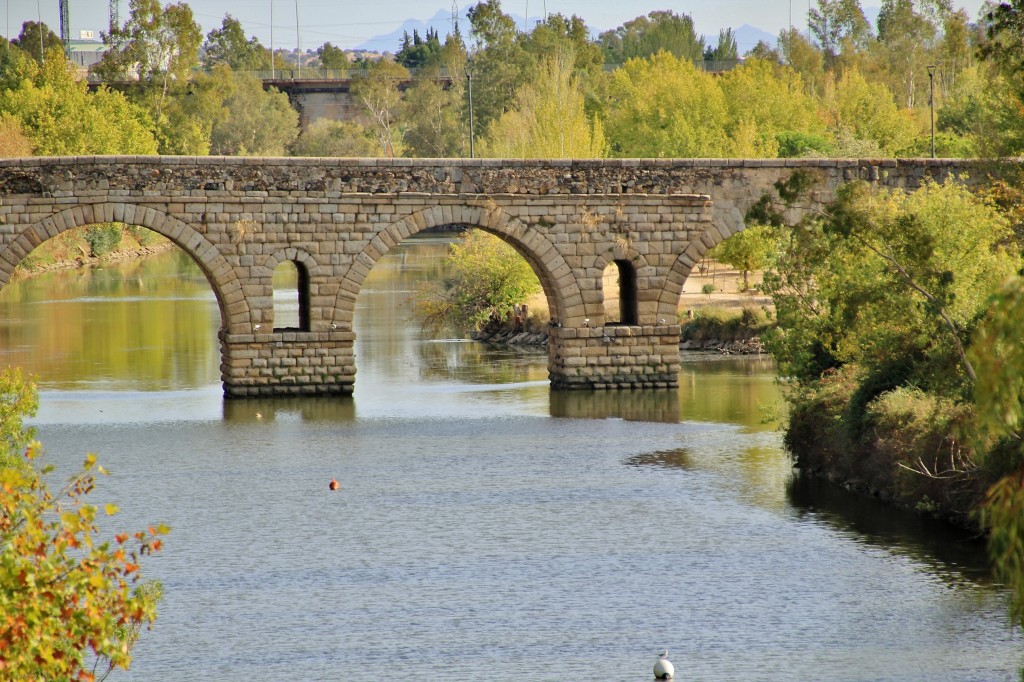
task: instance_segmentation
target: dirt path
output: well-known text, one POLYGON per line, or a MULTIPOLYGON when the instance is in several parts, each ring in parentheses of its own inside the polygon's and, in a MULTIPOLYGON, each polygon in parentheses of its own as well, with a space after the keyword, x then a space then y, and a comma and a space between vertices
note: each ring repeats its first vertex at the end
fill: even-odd
POLYGON ((761 307, 763 305, 771 306, 772 299, 753 289, 761 283, 761 273, 752 273, 749 280, 752 290, 742 293, 742 272, 708 259, 699 265, 705 266, 702 272, 700 266, 694 270, 686 281, 679 305, 680 311, 708 306, 731 308, 740 308, 747 306, 761 307), (702 292, 705 285, 714 285, 714 291, 709 295, 702 292))

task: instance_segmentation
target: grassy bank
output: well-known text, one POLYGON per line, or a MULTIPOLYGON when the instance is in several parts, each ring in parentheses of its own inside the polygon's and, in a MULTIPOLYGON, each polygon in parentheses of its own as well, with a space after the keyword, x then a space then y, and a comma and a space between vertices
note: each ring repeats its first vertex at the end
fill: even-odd
POLYGON ((901 507, 931 514, 964 527, 975 527, 978 521, 973 514, 989 485, 999 478, 999 472, 977 465, 970 441, 960 435, 968 431, 974 417, 971 405, 903 386, 871 396, 857 367, 848 366, 825 374, 813 387, 788 386, 789 420, 784 440, 801 472, 822 477, 862 493, 868 494, 901 507))
POLYGON ((680 342, 699 346, 710 344, 726 344, 757 339, 769 329, 773 324, 766 309, 748 306, 739 309, 714 305, 710 305, 689 310, 680 315, 680 342))
POLYGON ((174 244, 161 235, 145 228, 131 227, 116 223, 105 223, 66 231, 40 245, 17 266, 16 275, 23 277, 58 269, 70 269, 100 262, 129 259, 171 248, 174 244))

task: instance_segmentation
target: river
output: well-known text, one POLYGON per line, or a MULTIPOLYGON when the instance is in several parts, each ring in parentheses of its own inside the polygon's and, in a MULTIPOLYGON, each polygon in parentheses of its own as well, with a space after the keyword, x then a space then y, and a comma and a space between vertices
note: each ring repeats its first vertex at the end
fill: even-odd
POLYGON ((980 543, 946 527, 889 510, 830 487, 795 480, 778 434, 766 419, 781 405, 771 363, 763 358, 686 357, 677 392, 553 393, 548 389, 544 353, 424 338, 410 320, 409 301, 418 280, 439 276, 445 242, 427 237, 402 244, 374 268, 357 303, 357 388, 352 398, 225 401, 220 394, 217 304, 200 271, 179 251, 124 265, 46 275, 11 284, 0 295, 0 363, 21 365, 37 377, 42 399, 36 425, 50 461, 68 473, 91 451, 111 472, 92 495, 121 506, 110 530, 132 530, 159 521, 172 526, 164 551, 146 562, 143 572, 165 584, 157 623, 138 643, 132 668, 112 680, 457 680, 648 680, 658 651, 668 647, 680 680, 1015 680, 1024 659, 1020 638, 1008 625, 1003 595, 989 583, 980 543), (332 476, 343 484, 339 492, 327 491, 332 476))

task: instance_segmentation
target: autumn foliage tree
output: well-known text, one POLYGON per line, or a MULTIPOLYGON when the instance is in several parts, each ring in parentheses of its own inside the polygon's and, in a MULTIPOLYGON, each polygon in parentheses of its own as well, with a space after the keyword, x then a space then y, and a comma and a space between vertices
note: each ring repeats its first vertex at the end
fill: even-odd
POLYGON ((95 487, 97 476, 106 473, 92 455, 87 456, 82 469, 54 492, 46 481, 54 468, 39 465, 43 449, 21 422, 36 411, 37 401, 34 387, 16 371, 0 373, 0 653, 0 678, 12 680, 101 680, 115 668, 127 668, 131 661, 131 649, 143 627, 154 621, 160 592, 159 583, 143 583, 140 571, 143 558, 161 549, 161 537, 169 529, 159 525, 134 533, 117 533, 112 540, 100 539, 99 518, 117 513, 116 505, 107 504, 101 510, 85 500, 95 487))

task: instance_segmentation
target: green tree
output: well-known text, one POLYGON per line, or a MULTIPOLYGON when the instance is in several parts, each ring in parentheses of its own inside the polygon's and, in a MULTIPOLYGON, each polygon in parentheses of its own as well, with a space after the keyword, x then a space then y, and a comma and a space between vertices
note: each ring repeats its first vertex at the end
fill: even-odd
POLYGON ((0 37, 0 90, 5 89, 18 87, 20 78, 17 71, 21 68, 20 64, 25 55, 23 51, 13 44, 4 38, 0 37))
POLYGON ((464 90, 463 79, 453 78, 452 84, 446 88, 438 79, 420 77, 405 92, 405 99, 401 117, 406 130, 404 138, 407 152, 410 156, 439 158, 468 156, 468 122, 462 108, 464 90))
POLYGON ((613 157, 721 157, 731 155, 732 143, 725 130, 729 117, 724 95, 714 76, 697 70, 689 59, 680 59, 666 52, 661 52, 647 59, 632 59, 611 75, 605 107, 605 131, 613 157))
POLYGON ((993 299, 994 305, 978 330, 971 348, 971 357, 978 375, 974 393, 977 417, 976 432, 980 450, 989 452, 988 458, 1000 460, 989 464, 1002 470, 1003 476, 989 488, 980 511, 981 522, 988 532, 988 550, 996 578, 1010 589, 1009 610, 1013 624, 1020 625, 1024 617, 1024 443, 1021 426, 1024 421, 1024 357, 1020 343, 1022 314, 1024 310, 1024 282, 1018 277, 1006 285, 993 299))
POLYGON ((890 82, 890 87, 899 102, 908 109, 917 106, 922 83, 926 98, 929 91, 927 69, 929 64, 934 64, 940 36, 940 26, 934 23, 923 13, 918 11, 913 0, 885 0, 880 11, 878 22, 879 44, 890 82))
POLYGON ((374 132, 379 144, 380 155, 386 157, 402 156, 404 131, 400 124, 399 115, 402 101, 401 84, 409 80, 410 74, 406 68, 387 58, 383 58, 369 64, 365 74, 353 79, 351 87, 352 96, 362 105, 369 127, 374 132))
POLYGON ((107 48, 102 61, 93 69, 109 81, 127 80, 134 77, 142 81, 160 83, 165 90, 171 80, 185 81, 198 62, 198 54, 202 39, 200 28, 187 4, 175 3, 162 7, 159 0, 130 0, 130 17, 124 25, 111 27, 109 32, 102 35, 107 48))
POLYGON ((416 306, 416 313, 424 329, 435 335, 444 329, 481 331, 499 325, 513 316, 515 307, 541 291, 541 285, 528 263, 510 246, 495 236, 473 229, 451 245, 446 263, 453 271, 451 278, 444 282, 428 284, 420 290, 416 306))
POLYGON ((17 68, 22 85, 15 89, 0 90, 0 112, 18 121, 21 131, 31 142, 34 153, 40 155, 110 154, 154 154, 157 150, 148 116, 141 108, 128 101, 121 93, 105 88, 90 93, 84 81, 78 80, 72 65, 64 59, 62 51, 54 50, 42 66, 24 56, 17 68))
POLYGON ((755 59, 771 63, 782 64, 782 56, 779 50, 763 40, 761 40, 743 56, 747 59, 755 59))
POLYGON ((710 61, 720 61, 735 60, 739 58, 739 51, 734 32, 731 28, 720 29, 717 45, 713 48, 708 47, 703 55, 705 60, 710 61))
POLYGON ((981 55, 999 65, 1005 76, 1012 79, 1017 88, 1024 86, 1024 43, 1020 40, 1024 33, 1024 0, 1009 0, 991 4, 988 12, 983 15, 983 23, 985 31, 985 39, 980 48, 981 55))
POLYGON ((225 64, 235 71, 270 69, 270 57, 269 50, 263 46, 255 36, 247 39, 240 22, 229 14, 226 14, 219 29, 209 31, 203 46, 202 66, 208 70, 219 64, 225 64))
POLYGON ((711 258, 740 270, 743 275, 742 291, 749 290, 749 274, 754 271, 763 270, 769 266, 778 249, 775 232, 770 226, 760 225, 752 225, 743 231, 730 237, 713 248, 708 254, 711 258))
POLYGON ((522 43, 524 50, 540 64, 547 60, 559 58, 565 54, 572 54, 574 58, 573 68, 576 72, 595 75, 602 69, 604 58, 600 48, 590 37, 591 32, 582 18, 574 15, 570 19, 559 13, 553 13, 546 16, 544 21, 538 23, 530 33, 523 38, 522 43))
POLYGON ((0 117, 0 157, 12 157, 31 156, 33 151, 32 142, 24 132, 18 119, 7 112, 1 112, 0 117))
POLYGON ((601 122, 592 120, 585 112, 583 94, 573 74, 573 56, 569 54, 545 60, 537 79, 520 89, 519 108, 508 112, 491 124, 481 146, 483 156, 514 158, 600 158, 604 155, 605 142, 601 122))
POLYGON ((909 112, 898 110, 890 90, 883 84, 869 82, 856 68, 845 71, 837 81, 830 78, 827 84, 823 103, 831 130, 838 137, 844 131, 851 131, 855 138, 876 143, 883 154, 893 156, 912 142, 919 129, 909 112))
POLYGON ((335 46, 329 42, 325 42, 321 47, 317 48, 317 52, 322 68, 334 70, 343 70, 349 67, 349 60, 344 50, 335 46))
POLYGON ((273 89, 265 90, 262 81, 250 73, 235 72, 223 64, 214 68, 210 74, 196 79, 207 91, 221 97, 220 110, 225 114, 214 120, 210 129, 210 149, 213 154, 262 156, 282 156, 298 135, 298 114, 290 105, 286 95, 273 89))
POLYGON ((942 134, 947 134, 965 140, 966 155, 992 157, 1015 156, 1024 151, 1024 120, 1021 116, 1022 105, 1007 78, 990 64, 980 63, 962 70, 953 88, 937 113, 937 129, 941 132, 936 144, 941 150, 942 134))
POLYGON ((26 53, 36 61, 41 62, 47 54, 54 50, 60 50, 62 60, 63 58, 64 45, 60 39, 45 23, 30 21, 23 22, 21 31, 18 37, 11 41, 13 45, 26 53))
POLYGON ((133 90, 133 99, 147 110, 156 127, 162 153, 185 150, 191 151, 202 144, 195 140, 196 126, 182 119, 180 98, 187 96, 189 79, 193 70, 198 64, 198 53, 203 35, 187 4, 175 3, 162 7, 159 0, 130 0, 130 18, 121 26, 111 26, 109 33, 103 33, 103 39, 108 48, 99 64, 92 69, 107 82, 138 80, 138 87, 133 90))
POLYGON ((996 579, 1010 590, 1009 610, 1012 624, 1019 626, 1024 619, 1024 474, 1016 472, 1003 478, 989 488, 980 515, 982 523, 988 532, 988 551, 996 579))
POLYGON ((291 148, 292 156, 330 157, 374 157, 379 155, 380 148, 372 133, 358 123, 323 119, 318 119, 303 130, 291 148))
POLYGON ((943 19, 942 39, 938 49, 936 63, 939 67, 939 81, 937 85, 942 95, 947 96, 956 84, 960 73, 971 66, 973 62, 973 54, 975 50, 972 44, 972 30, 970 17, 964 9, 951 13, 943 19))
POLYGON ((425 39, 420 37, 418 30, 414 30, 412 39, 406 31, 402 47, 395 55, 395 61, 408 69, 416 69, 424 67, 437 59, 442 47, 437 30, 430 28, 427 32, 425 39))
POLYGON ((524 49, 512 18, 502 12, 500 0, 486 0, 470 8, 467 13, 470 21, 470 33, 476 45, 467 68, 472 75, 474 122, 477 130, 486 130, 492 121, 514 107, 519 88, 530 79, 535 62, 531 55, 524 49))
MULTIPOLYGON (((160 550, 166 527, 156 526, 133 534, 117 533, 111 542, 100 539, 97 519, 101 512, 85 500, 95 486, 97 474, 106 474, 90 454, 82 467, 58 492, 51 492, 46 480, 53 467, 37 468, 42 446, 32 440, 33 434, 23 427, 23 418, 34 415, 38 403, 34 387, 27 383, 18 371, 0 373, 0 513, 0 650, 0 674, 6 679, 91 680, 116 668, 127 669, 131 661, 131 650, 142 628, 155 620, 160 585, 140 582, 142 558, 160 550)), ((116 506, 107 504, 103 510, 107 516, 117 513, 116 506)))
MULTIPOLYGON (((991 205, 957 184, 928 184, 912 194, 887 190, 873 190, 864 183, 853 183, 841 189, 837 201, 823 214, 813 214, 786 233, 776 270, 766 273, 763 287, 774 297, 779 327, 769 343, 784 373, 805 381, 816 381, 824 369, 854 363, 869 375, 890 374, 895 386, 910 381, 918 387, 960 398, 970 390, 974 371, 964 352, 975 320, 986 307, 988 296, 1019 267, 1019 255, 1004 247, 1010 234, 1006 219, 991 205)), ((773 220, 772 215, 754 212, 747 219, 773 220)))
POLYGON ((598 41, 605 56, 605 62, 609 64, 623 64, 634 58, 648 58, 664 50, 681 59, 692 61, 702 60, 706 46, 703 36, 697 36, 692 18, 687 14, 679 15, 669 10, 652 12, 646 16, 640 16, 611 31, 606 31, 599 36, 598 41))
POLYGON ((835 65, 838 56, 842 53, 866 47, 872 36, 871 27, 865 16, 858 0, 818 0, 818 9, 809 10, 809 23, 810 29, 824 53, 827 66, 831 67, 835 65))
POLYGON ((718 81, 723 93, 729 116, 728 131, 735 138, 740 137, 742 128, 747 125, 755 132, 756 140, 748 154, 757 157, 773 157, 779 155, 782 140, 792 140, 799 135, 811 147, 813 139, 823 139, 827 129, 819 115, 817 102, 807 94, 802 78, 791 68, 763 60, 748 58, 743 64, 720 77, 718 81))
POLYGON ((26 418, 35 416, 38 409, 38 394, 32 383, 25 378, 23 372, 17 368, 9 368, 0 372, 0 470, 8 468, 25 468, 23 455, 35 440, 37 430, 33 427, 26 427, 24 423, 26 418))
POLYGON ((825 78, 825 55, 819 48, 793 27, 781 32, 778 41, 783 63, 798 73, 802 78, 808 93, 813 96, 821 97, 824 90, 825 78))
POLYGON ((405 133, 406 153, 412 156, 437 158, 469 156, 469 140, 466 68, 468 55, 458 31, 448 35, 440 50, 428 65, 422 68, 417 79, 405 90, 401 118, 405 133), (448 77, 447 81, 441 77, 445 73, 448 77))

